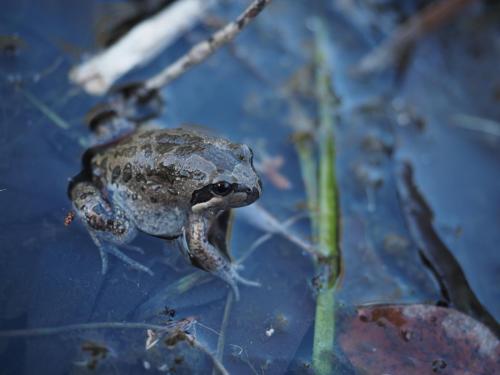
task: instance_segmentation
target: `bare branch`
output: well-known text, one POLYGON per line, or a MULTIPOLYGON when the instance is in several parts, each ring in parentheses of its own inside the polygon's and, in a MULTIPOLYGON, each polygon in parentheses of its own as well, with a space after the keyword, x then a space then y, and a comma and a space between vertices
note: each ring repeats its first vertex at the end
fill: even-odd
POLYGON ((411 45, 424 35, 440 27, 451 20, 466 6, 477 0, 443 0, 429 5, 420 12, 414 15, 399 27, 379 46, 363 58, 354 70, 357 73, 363 74, 372 73, 385 68, 397 61, 411 45))
POLYGON ((166 85, 181 75, 191 67, 200 63, 206 59, 222 46, 235 38, 243 28, 257 16, 272 0, 254 0, 252 4, 235 20, 216 32, 208 39, 193 46, 188 53, 183 56, 170 65, 157 75, 147 81, 145 85, 145 89, 158 89, 166 85))

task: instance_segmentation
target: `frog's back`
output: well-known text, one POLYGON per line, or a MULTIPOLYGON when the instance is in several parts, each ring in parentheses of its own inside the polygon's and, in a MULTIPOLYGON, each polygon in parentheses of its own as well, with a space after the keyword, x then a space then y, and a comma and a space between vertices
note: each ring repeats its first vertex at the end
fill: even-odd
POLYGON ((111 199, 128 211, 142 230, 152 234, 157 231, 150 228, 154 223, 163 222, 162 227, 167 220, 172 224, 181 225, 180 221, 176 221, 172 214, 183 216, 189 210, 193 193, 216 180, 222 179, 230 181, 233 169, 240 161, 240 145, 232 143, 222 138, 211 137, 180 128, 178 129, 140 129, 129 136, 96 152, 92 158, 92 174, 102 188, 108 191, 111 199), (141 226, 142 221, 148 221, 141 226))
POLYGON ((174 188, 186 190, 186 184, 193 188, 201 188, 211 181, 218 174, 222 171, 231 171, 240 161, 241 145, 232 143, 222 138, 212 137, 182 128, 175 129, 142 129, 97 153, 93 158, 92 163, 93 174, 98 175, 108 184, 133 184, 134 180, 139 183, 152 182, 165 183, 174 188))

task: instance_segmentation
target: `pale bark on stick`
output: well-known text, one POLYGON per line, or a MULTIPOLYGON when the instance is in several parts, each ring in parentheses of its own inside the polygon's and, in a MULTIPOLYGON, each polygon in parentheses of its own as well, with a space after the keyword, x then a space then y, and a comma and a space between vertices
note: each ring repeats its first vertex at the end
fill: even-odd
POLYGON ((375 72, 385 68, 396 62, 411 44, 415 42, 424 35, 438 28, 454 18, 464 7, 472 3, 477 0, 442 0, 436 3, 432 3, 420 12, 416 14, 400 26, 378 47, 363 58, 353 71, 356 73, 365 74, 375 72))
POLYGON ((189 29, 199 20, 210 6, 214 4, 215 0, 179 0, 166 8, 156 15, 140 23, 134 27, 124 36, 109 48, 71 70, 69 76, 72 81, 82 86, 89 94, 100 95, 105 94, 115 81, 134 68, 144 64, 151 60, 189 29))
POLYGON ((158 89, 166 85, 181 75, 191 67, 200 63, 206 59, 211 55, 219 48, 234 39, 243 28, 256 17, 271 0, 254 0, 250 6, 235 20, 216 32, 208 39, 193 46, 188 53, 183 56, 170 65, 157 75, 146 81, 145 89, 158 89))

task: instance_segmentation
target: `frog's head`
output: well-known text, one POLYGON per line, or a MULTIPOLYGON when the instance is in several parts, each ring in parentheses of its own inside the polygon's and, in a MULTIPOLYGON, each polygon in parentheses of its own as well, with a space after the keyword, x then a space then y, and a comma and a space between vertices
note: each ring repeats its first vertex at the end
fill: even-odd
MULTIPOLYGON (((253 154, 251 150, 247 145, 241 144, 234 144, 229 142, 223 145, 225 157, 223 163, 217 166, 216 171, 210 177, 207 184, 201 188, 193 192, 191 202, 193 212, 200 212, 206 210, 213 211, 217 211, 249 205, 256 201, 262 193, 262 185, 253 165, 253 154)), ((216 157, 211 161, 217 164, 217 160, 222 160, 216 157)), ((221 144, 217 145, 220 151, 221 144)))

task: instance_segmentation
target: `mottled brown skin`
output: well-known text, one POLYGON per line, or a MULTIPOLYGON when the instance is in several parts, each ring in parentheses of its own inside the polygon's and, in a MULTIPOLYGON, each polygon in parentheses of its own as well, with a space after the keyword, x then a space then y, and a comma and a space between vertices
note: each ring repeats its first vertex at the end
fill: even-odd
POLYGON ((106 253, 112 253, 134 267, 147 272, 151 271, 123 254, 116 246, 124 247, 135 237, 138 230, 154 236, 171 239, 181 237, 187 254, 194 264, 220 277, 229 283, 237 295, 237 282, 249 283, 238 275, 235 268, 226 255, 209 242, 208 233, 213 222, 224 211, 253 203, 261 194, 260 181, 252 165, 252 151, 245 145, 232 143, 224 139, 204 135, 185 129, 160 129, 148 127, 140 129, 116 142, 88 150, 84 156, 84 171, 70 183, 69 194, 77 214, 82 219, 101 252, 104 273, 107 266, 106 253))

